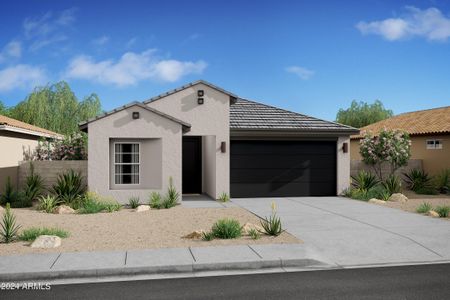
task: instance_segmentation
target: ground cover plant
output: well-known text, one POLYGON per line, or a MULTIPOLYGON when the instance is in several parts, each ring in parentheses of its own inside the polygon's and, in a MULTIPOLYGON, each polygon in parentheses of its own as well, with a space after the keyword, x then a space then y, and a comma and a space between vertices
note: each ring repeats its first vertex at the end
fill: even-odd
POLYGON ((23 230, 19 236, 19 239, 25 241, 33 241, 38 237, 42 235, 48 235, 57 236, 61 238, 67 238, 70 234, 65 230, 59 228, 37 227, 33 227, 23 230))
POLYGON ((432 205, 429 203, 427 202, 422 203, 416 210, 419 213, 428 213, 431 209, 432 211, 432 205))

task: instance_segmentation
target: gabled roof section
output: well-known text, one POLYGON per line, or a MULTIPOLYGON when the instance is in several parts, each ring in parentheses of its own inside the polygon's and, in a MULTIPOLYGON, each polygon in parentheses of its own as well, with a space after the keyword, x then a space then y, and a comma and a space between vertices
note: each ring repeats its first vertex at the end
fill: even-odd
POLYGON ((142 102, 145 104, 158 100, 175 93, 199 84, 203 84, 210 87, 211 88, 221 92, 230 96, 230 99, 233 104, 238 97, 238 96, 215 85, 204 80, 199 80, 192 82, 175 89, 171 90, 167 92, 151 98, 142 102))
POLYGON ((91 123, 111 115, 131 107, 137 106, 146 110, 152 112, 170 120, 180 124, 182 125, 185 131, 189 131, 189 130, 191 126, 190 124, 169 115, 147 106, 140 102, 135 101, 113 110, 105 113, 81 123, 79 125, 80 130, 87 131, 87 126, 91 123))
MULTIPOLYGON (((361 128, 361 133, 370 131, 374 134, 378 133, 384 128, 391 130, 401 130, 406 132, 411 135, 437 134, 442 133, 446 134, 450 132, 450 106, 444 107, 411 112, 400 114, 391 118, 377 122, 361 128)), ((351 136, 352 139, 362 138, 362 134, 351 136)))
POLYGON ((52 138, 62 138, 63 136, 55 132, 39 127, 21 121, 1 115, 0 116, 0 130, 12 131, 31 135, 52 138))
POLYGON ((293 131, 316 132, 340 132, 352 134, 359 133, 358 129, 337 123, 323 120, 297 113, 241 98, 238 98, 235 104, 231 105, 230 110, 230 130, 255 130, 268 131, 272 130, 277 131, 293 131))

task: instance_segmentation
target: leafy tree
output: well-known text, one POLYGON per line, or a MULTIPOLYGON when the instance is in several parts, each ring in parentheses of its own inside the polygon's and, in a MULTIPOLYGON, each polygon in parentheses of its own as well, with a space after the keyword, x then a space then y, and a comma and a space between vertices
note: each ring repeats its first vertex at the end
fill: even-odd
POLYGON ((33 92, 23 101, 19 103, 14 107, 10 109, 10 116, 21 121, 63 134, 71 134, 78 131, 78 123, 95 116, 101 113, 101 104, 98 96, 94 93, 86 97, 81 101, 78 100, 68 84, 63 81, 54 84, 35 88, 33 92))
POLYGON ((9 115, 9 111, 8 109, 0 99, 0 115, 8 116, 9 115))
POLYGON ((398 130, 387 130, 383 129, 379 133, 377 137, 368 132, 364 133, 364 137, 360 140, 360 152, 363 162, 372 167, 380 180, 383 180, 382 171, 382 166, 387 162, 390 166, 390 175, 393 175, 396 170, 401 167, 407 165, 408 161, 411 156, 411 142, 408 134, 398 130))
POLYGON ((372 105, 361 101, 359 102, 353 100, 350 107, 347 109, 340 109, 337 114, 336 119, 337 122, 358 128, 389 118, 393 116, 392 110, 386 109, 380 100, 376 100, 372 105))

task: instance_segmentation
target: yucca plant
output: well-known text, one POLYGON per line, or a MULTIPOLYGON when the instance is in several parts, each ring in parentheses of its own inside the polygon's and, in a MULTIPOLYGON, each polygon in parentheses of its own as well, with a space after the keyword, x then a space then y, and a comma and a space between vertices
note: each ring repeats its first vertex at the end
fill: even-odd
POLYGON ((80 196, 84 194, 86 187, 84 183, 84 178, 81 174, 74 171, 74 170, 70 169, 70 170, 64 173, 59 175, 56 184, 53 185, 53 191, 59 200, 69 205, 78 200, 80 196))
POLYGON ((376 176, 369 172, 362 170, 361 169, 356 176, 352 176, 352 185, 354 188, 363 192, 367 192, 368 191, 379 184, 379 181, 376 176))
POLYGON ((19 230, 21 226, 16 224, 16 218, 12 212, 11 211, 10 204, 8 203, 7 202, 5 211, 2 219, 0 236, 2 237, 1 241, 5 243, 9 243, 15 240, 17 236, 18 230, 19 230))
POLYGON ((4 193, 1 195, 0 200, 0 204, 5 206, 8 202, 12 208, 28 207, 32 205, 30 205, 24 201, 24 194, 15 190, 11 182, 11 179, 8 175, 6 182, 5 188, 4 189, 4 193))
POLYGON ((40 210, 44 211, 48 213, 52 213, 56 207, 60 204, 60 201, 56 196, 52 195, 47 195, 45 196, 40 196, 38 199, 39 203, 38 206, 38 210, 40 210))
POLYGON ((413 169, 408 172, 409 173, 404 173, 405 179, 406 184, 407 182, 407 187, 415 192, 426 190, 432 188, 431 178, 427 173, 422 170, 417 169, 413 169))
POLYGON ((267 235, 276 236, 280 235, 283 231, 282 227, 281 220, 276 214, 276 206, 275 202, 272 202, 271 206, 272 210, 272 213, 270 217, 266 217, 260 220, 260 223, 262 227, 267 235))
POLYGON ((179 194, 173 184, 173 180, 171 176, 169 179, 169 185, 167 193, 162 201, 161 205, 162 207, 167 209, 175 206, 178 204, 179 194))
POLYGON ((395 193, 397 193, 401 192, 401 181, 399 177, 393 174, 386 179, 382 182, 381 183, 385 190, 390 194, 389 196, 395 193))
POLYGON ((34 170, 34 166, 32 162, 30 162, 30 173, 26 178, 26 180, 24 188, 24 201, 26 206, 31 206, 33 202, 33 201, 37 200, 39 196, 41 196, 45 188, 43 179, 40 175, 35 173, 34 170))

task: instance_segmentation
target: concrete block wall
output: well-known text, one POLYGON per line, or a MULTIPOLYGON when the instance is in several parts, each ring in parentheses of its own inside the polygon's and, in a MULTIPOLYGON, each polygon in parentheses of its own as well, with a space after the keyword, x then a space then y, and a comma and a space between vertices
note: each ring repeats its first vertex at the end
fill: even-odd
MULTIPOLYGON (((412 159, 408 162, 407 166, 401 168, 396 171, 395 174, 401 177, 403 173, 406 173, 413 169, 418 169, 422 170, 423 169, 422 160, 420 159, 412 159)), ((351 160, 350 166, 351 170, 351 176, 355 176, 361 170, 369 171, 373 173, 373 169, 372 167, 367 165, 360 160, 351 160)), ((390 170, 389 165, 384 165, 382 169, 383 178, 387 177, 390 172, 390 170)))
MULTIPOLYGON (((70 161, 31 161, 34 166, 35 173, 40 174, 43 178, 45 184, 47 188, 51 188, 51 187, 57 180, 58 175, 63 173, 71 169, 82 174, 86 184, 87 182, 87 160, 77 161, 70 161)), ((30 161, 23 161, 19 163, 18 172, 18 186, 23 187, 26 177, 29 173, 30 169, 30 161)))

